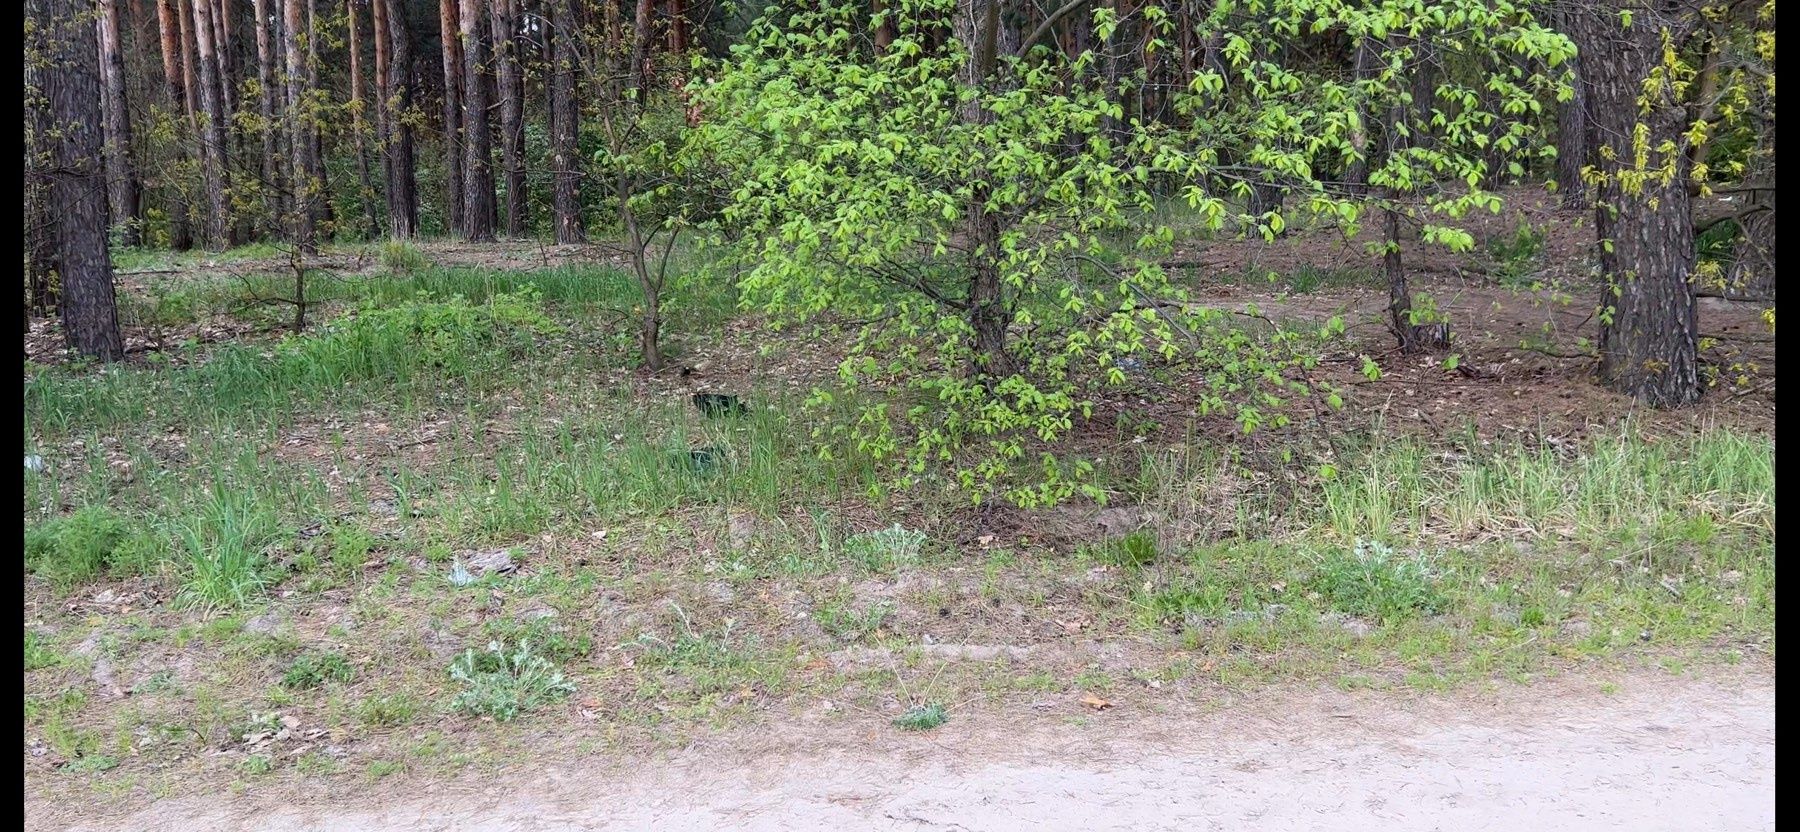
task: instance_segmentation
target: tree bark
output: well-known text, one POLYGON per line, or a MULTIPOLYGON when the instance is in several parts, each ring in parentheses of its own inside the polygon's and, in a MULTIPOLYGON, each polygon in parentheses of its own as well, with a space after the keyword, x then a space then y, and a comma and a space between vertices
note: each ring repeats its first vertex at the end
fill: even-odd
POLYGON ((77 353, 104 361, 122 360, 125 353, 118 326, 112 267, 108 248, 107 201, 102 156, 101 80, 95 28, 87 17, 93 6, 83 0, 32 0, 47 61, 41 72, 55 136, 54 162, 49 179, 60 273, 62 322, 69 347, 77 353))
POLYGON ((1602 173, 1595 192, 1599 266, 1609 285, 1601 301, 1600 376, 1610 387, 1660 409, 1695 402, 1701 395, 1697 349, 1697 311, 1691 282, 1696 256, 1688 186, 1689 159, 1681 143, 1687 125, 1686 108, 1664 89, 1646 92, 1645 81, 1662 60, 1665 32, 1678 49, 1694 24, 1681 13, 1666 15, 1638 6, 1631 26, 1622 27, 1615 7, 1583 8, 1573 30, 1589 84, 1591 129, 1605 150, 1589 154, 1602 173), (1635 171, 1633 137, 1642 126, 1654 167, 1668 162, 1675 168, 1671 177, 1635 171), (1666 154, 1660 149, 1668 141, 1678 149, 1666 154))
POLYGON ((1576 209, 1587 207, 1587 185, 1582 176, 1582 171, 1589 161, 1588 152, 1592 144, 1592 138, 1589 133, 1587 84, 1584 77, 1581 58, 1579 54, 1567 63, 1572 91, 1571 98, 1558 104, 1557 165, 1557 183, 1564 209, 1576 209))
POLYGON ((254 0, 253 10, 256 18, 253 25, 254 38, 257 53, 259 94, 257 104, 260 127, 261 158, 259 164, 263 179, 264 209, 267 213, 266 224, 273 229, 278 229, 289 214, 283 147, 280 125, 279 88, 276 71, 275 36, 271 30, 273 14, 270 7, 273 0, 254 0))
POLYGON ((463 237, 470 242, 494 241, 495 201, 489 109, 492 84, 486 45, 483 39, 485 0, 461 0, 460 20, 466 86, 463 115, 465 154, 463 163, 464 179, 463 237))
POLYGON ((363 92, 365 86, 362 52, 362 32, 357 0, 345 0, 347 43, 349 66, 351 125, 358 164, 360 204, 363 212, 361 225, 365 238, 372 239, 380 234, 380 225, 374 202, 376 191, 367 139, 366 102, 363 92))
POLYGON ((552 57, 548 80, 553 178, 553 206, 555 218, 555 240, 559 245, 585 242, 579 191, 580 171, 577 165, 578 109, 575 100, 575 71, 579 59, 574 28, 575 24, 568 0, 549 0, 545 8, 550 18, 547 29, 551 44, 552 57))
POLYGON ((447 217, 450 227, 460 231, 464 228, 463 116, 462 111, 465 86, 458 0, 439 0, 439 20, 442 46, 441 51, 444 81, 443 112, 447 217))
MULTIPOLYGON (((26 134, 25 161, 25 239, 27 262, 27 332, 31 314, 46 315, 57 305, 54 275, 59 269, 56 262, 55 219, 50 200, 50 175, 55 159, 55 150, 52 144, 53 120, 44 84, 43 67, 49 51, 41 40, 27 40, 28 55, 24 65, 26 134)), ((33 4, 29 13, 36 19, 42 12, 33 4)))
POLYGON ((378 72, 382 79, 383 93, 382 107, 384 130, 383 140, 390 236, 401 239, 414 237, 418 231, 418 205, 413 128, 407 116, 413 109, 414 85, 412 68, 413 53, 403 0, 374 0, 376 8, 383 13, 377 18, 378 72))
POLYGON ((204 245, 218 251, 226 245, 230 218, 226 188, 226 134, 218 68, 209 0, 192 0, 196 91, 199 97, 196 113, 199 122, 202 177, 207 213, 205 225, 204 245))
MULTIPOLYGON (((1008 345, 1008 334, 1014 311, 1006 294, 1001 268, 1000 241, 1002 234, 1002 218, 988 209, 987 202, 993 185, 990 171, 980 170, 970 172, 976 186, 966 208, 969 245, 967 260, 970 275, 966 300, 971 337, 971 374, 992 379, 1014 375, 1018 370, 1008 345)), ((962 73, 962 82, 984 91, 995 72, 1000 0, 959 0, 954 25, 957 39, 968 46, 968 58, 962 73)), ((968 123, 985 124, 993 118, 978 96, 966 104, 961 117, 968 123)))
POLYGON ((100 0, 96 22, 99 58, 104 79, 102 94, 104 113, 105 159, 110 221, 119 242, 126 246, 136 246, 140 243, 141 220, 140 188, 137 171, 132 156, 132 134, 127 95, 125 68, 121 47, 118 0, 100 0))
POLYGON ((635 92, 640 106, 645 102, 652 74, 650 48, 654 8, 652 0, 637 0, 635 4, 633 46, 631 56, 631 89, 635 92))
POLYGON ((308 70, 301 36, 308 26, 307 7, 311 0, 283 0, 282 35, 284 59, 284 83, 293 196, 293 209, 290 219, 291 239, 304 254, 316 253, 317 201, 321 196, 320 166, 313 134, 314 117, 305 84, 308 70))
MULTIPOLYGON (((157 30, 162 42, 162 79, 169 102, 169 115, 193 125, 193 99, 187 95, 187 52, 181 47, 186 43, 181 33, 188 30, 187 14, 177 0, 157 0, 157 30)), ((185 250, 194 248, 193 223, 189 222, 188 200, 178 181, 166 196, 169 201, 169 249, 185 250)), ((187 168, 187 147, 176 141, 176 171, 187 168)))
POLYGON ((524 83, 519 50, 518 32, 520 23, 518 0, 491 0, 490 19, 494 48, 493 60, 496 65, 496 87, 499 99, 502 167, 506 193, 505 214, 505 229, 509 236, 521 236, 526 232, 529 210, 526 191, 524 132, 524 83))
POLYGON ((1751 190, 1742 198, 1745 205, 1738 221, 1740 235, 1734 247, 1732 263, 1725 275, 1725 293, 1727 297, 1770 302, 1775 301, 1776 247, 1776 189, 1775 127, 1772 120, 1764 128, 1759 147, 1752 153, 1743 185, 1751 190))

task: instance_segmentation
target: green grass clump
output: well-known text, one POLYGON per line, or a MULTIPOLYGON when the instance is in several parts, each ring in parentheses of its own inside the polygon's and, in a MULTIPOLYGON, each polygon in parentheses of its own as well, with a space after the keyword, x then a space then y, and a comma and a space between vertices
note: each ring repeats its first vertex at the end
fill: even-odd
POLYGON ((391 239, 382 244, 379 254, 379 263, 392 275, 408 275, 416 273, 430 267, 430 262, 423 252, 405 240, 391 239))
POLYGON ((1389 621, 1398 621, 1419 614, 1436 612, 1444 606, 1445 598, 1438 589, 1435 578, 1422 558, 1401 556, 1381 543, 1359 541, 1352 552, 1335 551, 1325 557, 1314 578, 1315 589, 1326 598, 1334 609, 1347 614, 1389 621))
POLYGON ((161 558, 160 544, 149 531, 127 516, 104 506, 86 506, 67 516, 54 519, 25 531, 25 560, 32 571, 60 585, 68 586, 91 580, 107 573, 130 574, 144 571, 161 558))
POLYGON ((532 654, 529 642, 521 642, 515 650, 508 651, 497 641, 492 641, 483 652, 469 648, 451 664, 449 674, 463 689, 452 699, 451 706, 456 710, 501 721, 510 721, 522 713, 565 698, 574 692, 574 685, 566 680, 560 670, 548 659, 532 654))
POLYGON ((347 658, 337 652, 306 652, 295 658, 283 674, 281 684, 291 690, 308 690, 320 687, 329 681, 348 682, 354 675, 354 671, 347 658))
POLYGON ((173 522, 178 554, 184 558, 188 572, 181 599, 190 606, 207 607, 241 606, 256 597, 271 580, 264 549, 277 535, 278 522, 273 509, 261 501, 256 493, 221 485, 214 487, 196 512, 173 522))
POLYGON ((905 566, 913 565, 918 562, 922 547, 927 538, 924 532, 908 529, 897 523, 889 528, 852 535, 843 542, 843 551, 853 559, 872 571, 886 571, 905 566))
POLYGON ((32 630, 25 630, 23 638, 24 658, 24 670, 28 672, 34 670, 57 666, 63 662, 64 657, 52 648, 41 634, 32 630))
POLYGON ((948 720, 947 710, 941 704, 932 703, 921 705, 916 705, 892 721, 895 726, 907 731, 928 731, 944 725, 948 720))

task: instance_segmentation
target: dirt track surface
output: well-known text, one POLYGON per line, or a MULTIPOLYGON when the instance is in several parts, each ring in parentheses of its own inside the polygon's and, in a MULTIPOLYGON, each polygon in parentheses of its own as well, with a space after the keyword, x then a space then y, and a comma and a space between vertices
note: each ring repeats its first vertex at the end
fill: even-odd
POLYGON ((1772 678, 1758 673, 1723 682, 1634 675, 1609 695, 1594 680, 1569 680, 1434 698, 1318 691, 1257 696, 1203 713, 1120 706, 1085 716, 1056 702, 1054 714, 966 716, 926 736, 900 734, 868 714, 810 726, 803 721, 743 738, 716 740, 651 761, 566 758, 496 776, 439 782, 408 775, 361 793, 356 785, 334 793, 228 792, 163 800, 121 817, 82 817, 80 807, 34 800, 27 803, 27 829, 134 830, 507 830, 1263 830, 1774 830, 1774 688, 1772 678))

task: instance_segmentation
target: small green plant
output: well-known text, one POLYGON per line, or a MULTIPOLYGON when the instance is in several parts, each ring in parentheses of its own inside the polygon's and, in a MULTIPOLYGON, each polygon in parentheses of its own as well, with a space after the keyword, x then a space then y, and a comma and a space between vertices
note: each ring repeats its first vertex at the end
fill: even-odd
POLYGON ((857 641, 876 631, 892 612, 892 605, 884 602, 872 605, 860 610, 856 609, 849 599, 840 598, 822 605, 816 617, 817 624, 828 633, 846 641, 857 641))
POLYGON ((282 685, 291 690, 306 690, 319 687, 329 681, 348 681, 354 676, 354 670, 344 655, 334 652, 307 652, 297 657, 283 674, 282 685))
POLYGON ((1146 530, 1137 530, 1110 542, 1101 552, 1107 562, 1121 566, 1139 567, 1147 565, 1156 560, 1159 555, 1158 543, 1154 534, 1146 530))
POLYGON ((156 546, 149 534, 126 516, 103 506, 86 506, 65 517, 55 519, 26 531, 24 541, 26 562, 33 571, 62 586, 69 586, 96 578, 110 570, 122 573, 142 570, 148 566, 156 546))
POLYGON ((366 770, 368 779, 372 781, 381 779, 403 771, 405 767, 404 763, 398 761, 376 760, 369 763, 366 770))
POLYGON ((420 709, 418 700, 408 694, 372 695, 358 703, 356 710, 358 717, 363 724, 372 727, 392 727, 407 724, 415 718, 420 709))
POLYGON ((529 642, 521 641, 516 650, 508 651, 497 641, 491 641, 483 652, 469 648, 451 664, 449 672, 452 679, 464 688, 450 702, 453 708, 473 715, 492 718, 499 721, 510 721, 521 713, 551 702, 559 701, 574 692, 575 688, 549 660, 532 654, 529 642))
POLYGON ((866 532, 853 535, 844 541, 842 549, 853 559, 873 571, 884 571, 917 563, 923 545, 927 538, 924 532, 908 529, 897 523, 891 527, 873 532, 866 532))
POLYGON ((1378 618, 1385 621, 1401 620, 1419 613, 1433 613, 1442 608, 1445 601, 1426 562, 1420 557, 1401 557, 1384 543, 1358 540, 1352 552, 1334 551, 1323 560, 1314 579, 1314 587, 1337 611, 1356 616, 1378 618))
POLYGON ((431 265, 426 255, 413 245, 403 240, 391 239, 383 244, 379 256, 380 263, 390 274, 405 276, 422 271, 431 265))
POLYGON ((240 769, 245 775, 254 776, 266 774, 272 771, 274 767, 274 759, 272 755, 266 754, 252 754, 240 763, 240 769))
POLYGON ((347 525, 334 526, 332 533, 332 564, 339 576, 347 576, 359 571, 368 558, 376 543, 375 536, 361 526, 347 525))
POLYGON ((58 666, 63 662, 64 657, 48 645, 41 634, 32 630, 25 630, 24 635, 24 671, 29 671, 58 666))
POLYGON ((907 731, 926 731, 940 727, 948 721, 947 711, 941 704, 932 703, 912 706, 903 714, 892 721, 895 726, 907 731))
POLYGON ((1544 248, 1546 235, 1543 230, 1529 223, 1521 223, 1511 235, 1491 237, 1487 245, 1488 252, 1494 263, 1494 279, 1503 286, 1515 287, 1527 284, 1537 271, 1537 262, 1544 248))

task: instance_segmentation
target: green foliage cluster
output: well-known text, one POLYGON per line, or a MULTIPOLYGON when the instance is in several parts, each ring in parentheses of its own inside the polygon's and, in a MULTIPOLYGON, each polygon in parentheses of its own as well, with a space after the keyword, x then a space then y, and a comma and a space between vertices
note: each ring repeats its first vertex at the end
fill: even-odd
MULTIPOLYGON (((714 116, 694 136, 732 185, 722 222, 739 240, 742 297, 780 322, 827 320, 852 327, 858 339, 840 369, 843 390, 818 392, 814 404, 830 409, 862 387, 910 391, 856 402, 854 417, 821 426, 828 452, 888 461, 903 486, 948 471, 947 483, 978 501, 1001 497, 1027 507, 1099 492, 1090 461, 1051 449, 1091 413, 1098 392, 1134 383, 1124 368, 1152 361, 1197 379, 1198 415, 1230 417, 1246 431, 1284 424, 1296 401, 1337 397, 1311 375, 1324 341, 1342 334, 1341 320, 1305 332, 1277 325, 1256 309, 1228 310, 1199 305, 1159 265, 1177 239, 1157 195, 1178 194, 1204 233, 1280 233, 1295 215, 1353 227, 1371 200, 1369 191, 1340 188, 1333 171, 1368 162, 1368 183, 1390 208, 1395 194, 1423 194, 1427 211, 1449 215, 1499 204, 1482 186, 1491 161, 1538 153, 1535 114, 1566 88, 1544 70, 1571 55, 1567 39, 1540 26, 1523 6, 1477 2, 1288 0, 1248 7, 1224 3, 1202 21, 1201 37, 1223 42, 1224 64, 1204 70, 1178 99, 1179 124, 1128 122, 1092 51, 1072 57, 1029 42, 1019 55, 991 55, 989 41, 936 37, 935 23, 961 12, 947 0, 900 3, 895 43, 880 55, 862 51, 862 7, 844 1, 773 9, 693 93, 714 116), (1357 77, 1273 59, 1290 40, 1330 43, 1339 37, 1372 50, 1379 59, 1357 77), (1428 102, 1415 101, 1411 75, 1453 44, 1460 70, 1441 77, 1428 102), (1370 144, 1371 120, 1390 111, 1418 114, 1389 124, 1390 135, 1429 131, 1432 141, 1395 141, 1377 158, 1370 144), (1256 187, 1285 192, 1287 208, 1250 210, 1256 187)), ((1419 218, 1425 239, 1462 249, 1473 244, 1466 233, 1419 218)), ((1152 14, 1153 49, 1168 48, 1173 23, 1152 14)), ((1111 38, 1114 12, 1095 9, 1096 36, 1111 38)))

